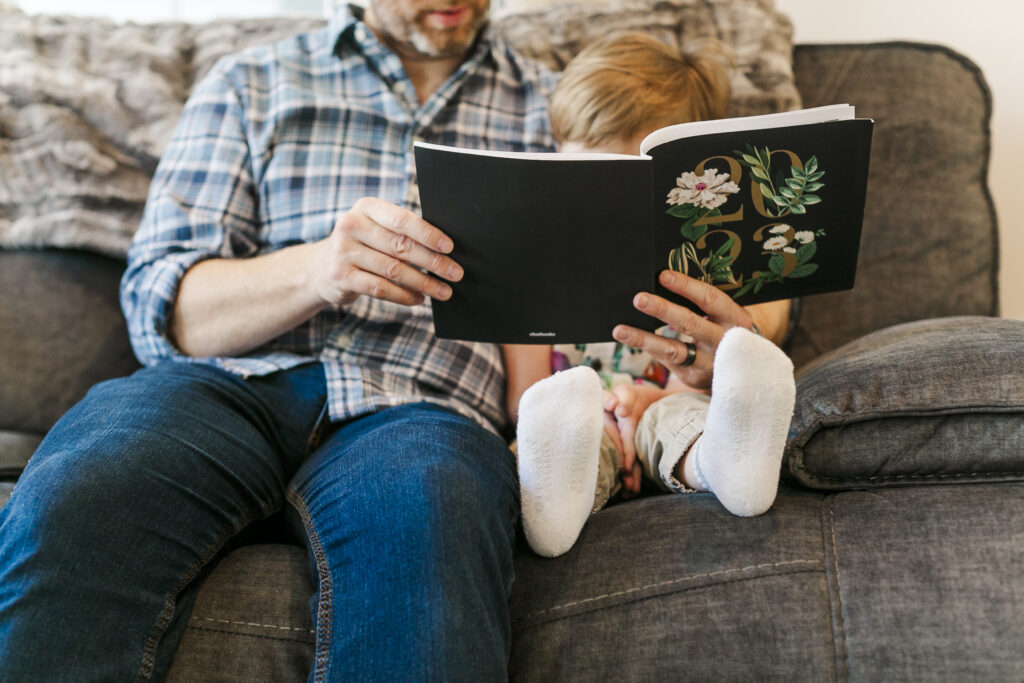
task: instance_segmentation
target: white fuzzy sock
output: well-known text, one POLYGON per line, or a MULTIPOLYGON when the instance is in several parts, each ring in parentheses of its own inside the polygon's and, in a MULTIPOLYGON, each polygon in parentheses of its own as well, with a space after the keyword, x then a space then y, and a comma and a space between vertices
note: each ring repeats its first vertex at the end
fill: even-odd
POLYGON ((581 366, 557 373, 531 386, 520 399, 517 433, 517 448, 523 525, 527 541, 535 552, 545 557, 555 557, 568 551, 576 541, 592 509, 598 472, 600 446, 603 429, 603 386, 596 372, 589 367, 581 366))
POLYGON ((731 328, 724 336, 716 352, 710 404, 704 431, 692 448, 696 475, 702 486, 713 492, 726 509, 737 516, 756 516, 768 511, 776 495, 782 457, 795 402, 795 385, 792 363, 785 353, 771 342, 743 328, 731 328))

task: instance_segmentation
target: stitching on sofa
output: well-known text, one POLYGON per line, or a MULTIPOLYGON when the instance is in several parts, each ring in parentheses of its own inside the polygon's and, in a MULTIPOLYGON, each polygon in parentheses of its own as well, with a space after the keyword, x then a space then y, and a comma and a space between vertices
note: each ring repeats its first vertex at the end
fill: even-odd
POLYGON ((307 629, 300 627, 283 626, 270 624, 265 624, 254 622, 236 621, 206 617, 199 617, 193 616, 190 621, 197 622, 209 622, 229 625, 246 626, 286 631, 290 631, 303 632, 311 634, 315 634, 315 629, 307 629))
POLYGON ((316 628, 320 636, 315 638, 314 671, 313 681, 325 681, 331 634, 330 614, 332 607, 332 583, 326 555, 305 501, 294 489, 288 488, 285 496, 300 514, 316 563, 319 579, 319 595, 316 628))
POLYGON ((308 640, 301 637, 289 637, 270 635, 211 627, 207 627, 200 624, 190 624, 189 629, 211 633, 228 634, 247 637, 264 639, 279 642, 290 642, 308 644, 308 640))
POLYGON ((843 605, 835 527, 835 496, 828 499, 829 523, 833 564, 836 586, 836 606, 835 615, 832 619, 833 627, 833 638, 837 668, 836 673, 836 680, 848 680, 849 672, 848 651, 846 647, 845 626, 843 615, 843 605), (838 670, 841 661, 843 670, 838 670))
POLYGON ((710 578, 718 576, 724 576, 764 569, 798 565, 811 565, 822 566, 821 560, 794 560, 770 563, 764 563, 742 567, 696 574, 645 585, 574 601, 541 610, 516 620, 520 621, 581 605, 589 604, 609 599, 670 586, 703 578, 710 578))
POLYGON ((919 481, 931 479, 940 480, 947 479, 970 478, 980 479, 1012 476, 1017 477, 1024 477, 1024 471, 983 472, 965 473, 933 474, 922 475, 912 474, 863 477, 835 477, 817 474, 808 469, 804 462, 802 455, 794 457, 791 463, 790 469, 799 471, 807 475, 810 480, 855 484, 859 482, 884 482, 905 480, 910 481, 919 481))

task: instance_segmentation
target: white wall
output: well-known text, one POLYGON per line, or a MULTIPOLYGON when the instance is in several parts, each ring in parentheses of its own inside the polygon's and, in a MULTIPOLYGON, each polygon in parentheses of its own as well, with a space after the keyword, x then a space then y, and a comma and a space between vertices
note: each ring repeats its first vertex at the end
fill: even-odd
POLYGON ((37 14, 63 14, 105 16, 118 21, 132 21, 142 23, 174 20, 199 22, 225 17, 252 17, 281 15, 286 13, 321 14, 325 7, 325 0, 99 0, 83 3, 79 0, 13 0, 13 4, 30 13, 37 14))

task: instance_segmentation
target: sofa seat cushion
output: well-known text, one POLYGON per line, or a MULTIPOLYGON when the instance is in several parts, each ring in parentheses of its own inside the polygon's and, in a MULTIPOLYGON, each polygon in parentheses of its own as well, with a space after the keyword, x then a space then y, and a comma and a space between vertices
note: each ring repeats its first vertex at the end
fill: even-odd
POLYGON ((542 558, 526 550, 518 553, 511 601, 513 637, 510 673, 512 680, 530 681, 669 680, 773 680, 798 671, 808 680, 831 680, 834 664, 826 559, 821 524, 821 493, 787 488, 768 513, 751 519, 730 515, 711 494, 658 495, 608 507, 590 518, 574 548, 557 559, 542 558))
POLYGON ((812 362, 798 374, 797 401, 785 457, 785 473, 804 486, 820 489, 836 489, 1024 479, 1024 321, 981 317, 956 317, 920 321, 887 328, 847 344, 812 362))

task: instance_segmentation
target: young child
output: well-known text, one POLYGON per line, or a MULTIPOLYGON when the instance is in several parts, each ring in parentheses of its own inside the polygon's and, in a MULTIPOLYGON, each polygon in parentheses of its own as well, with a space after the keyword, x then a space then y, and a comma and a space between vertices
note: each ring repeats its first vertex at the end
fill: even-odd
MULTIPOLYGON (((732 514, 751 517, 765 512, 775 499, 782 454, 795 399, 792 362, 773 342, 739 325, 727 329, 714 351, 711 393, 686 385, 647 355, 614 343, 569 347, 507 345, 503 349, 508 375, 508 409, 517 423, 517 450, 524 529, 529 543, 536 553, 553 558, 571 549, 590 514, 601 509, 613 495, 639 492, 641 475, 672 492, 711 491, 732 514)), ((608 37, 586 48, 567 66, 549 103, 552 128, 562 150, 637 153, 641 140, 651 131, 669 124, 723 117, 730 95, 728 74, 720 54, 683 54, 641 33, 608 37)), ((785 333, 789 301, 747 307, 750 319, 771 338, 779 340, 785 333)), ((691 343, 681 367, 694 363, 696 346, 691 343)))

